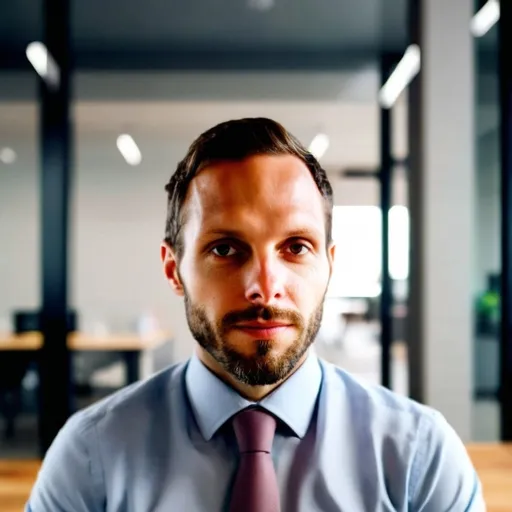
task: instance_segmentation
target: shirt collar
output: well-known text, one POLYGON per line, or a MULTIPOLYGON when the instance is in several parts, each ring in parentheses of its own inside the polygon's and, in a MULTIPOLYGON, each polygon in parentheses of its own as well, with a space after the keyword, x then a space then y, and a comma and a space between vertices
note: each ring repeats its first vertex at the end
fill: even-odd
POLYGON ((269 395, 259 402, 252 402, 242 397, 232 388, 226 384, 205 367, 195 353, 190 360, 185 374, 185 385, 194 416, 204 439, 208 442, 220 427, 233 415, 250 406, 257 405, 272 413, 282 421, 300 438, 304 437, 312 417, 322 378, 322 372, 317 356, 310 352, 302 366, 269 395))

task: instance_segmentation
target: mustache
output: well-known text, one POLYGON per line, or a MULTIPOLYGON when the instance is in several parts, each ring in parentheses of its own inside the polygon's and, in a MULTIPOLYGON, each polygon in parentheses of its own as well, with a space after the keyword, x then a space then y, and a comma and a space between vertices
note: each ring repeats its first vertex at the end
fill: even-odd
POLYGON ((300 314, 294 311, 271 306, 252 306, 247 309, 229 312, 222 318, 222 328, 226 330, 235 325, 242 322, 262 320, 267 321, 285 322, 288 323, 303 327, 303 320, 300 314))

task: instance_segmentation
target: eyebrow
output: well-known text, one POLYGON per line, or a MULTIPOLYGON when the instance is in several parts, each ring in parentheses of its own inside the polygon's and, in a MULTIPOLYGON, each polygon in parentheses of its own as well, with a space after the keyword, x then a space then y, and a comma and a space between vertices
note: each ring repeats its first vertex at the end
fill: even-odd
MULTIPOLYGON (((313 228, 306 228, 301 228, 291 229, 284 233, 284 238, 307 238, 312 236, 317 237, 320 235, 320 230, 313 228)), ((224 236, 228 238, 237 238, 241 239, 246 238, 242 231, 232 229, 218 228, 206 231, 203 236, 208 236, 215 235, 224 236)))

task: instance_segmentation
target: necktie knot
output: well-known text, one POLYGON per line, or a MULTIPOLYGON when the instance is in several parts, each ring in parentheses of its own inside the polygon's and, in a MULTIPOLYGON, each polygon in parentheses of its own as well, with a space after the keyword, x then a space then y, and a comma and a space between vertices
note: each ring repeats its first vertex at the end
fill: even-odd
POLYGON ((235 416, 233 420, 233 425, 240 453, 261 452, 271 453, 271 451, 276 428, 276 421, 274 417, 262 410, 256 409, 246 409, 235 416))

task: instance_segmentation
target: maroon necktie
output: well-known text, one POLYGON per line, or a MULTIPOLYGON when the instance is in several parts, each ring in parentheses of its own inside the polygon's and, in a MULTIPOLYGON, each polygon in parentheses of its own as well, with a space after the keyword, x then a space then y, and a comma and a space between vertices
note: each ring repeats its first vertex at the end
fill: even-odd
POLYGON ((276 427, 276 421, 274 417, 262 410, 254 409, 247 409, 234 416, 233 425, 240 454, 240 462, 236 476, 231 501, 230 512, 280 512, 279 490, 271 454, 272 445, 276 427))

